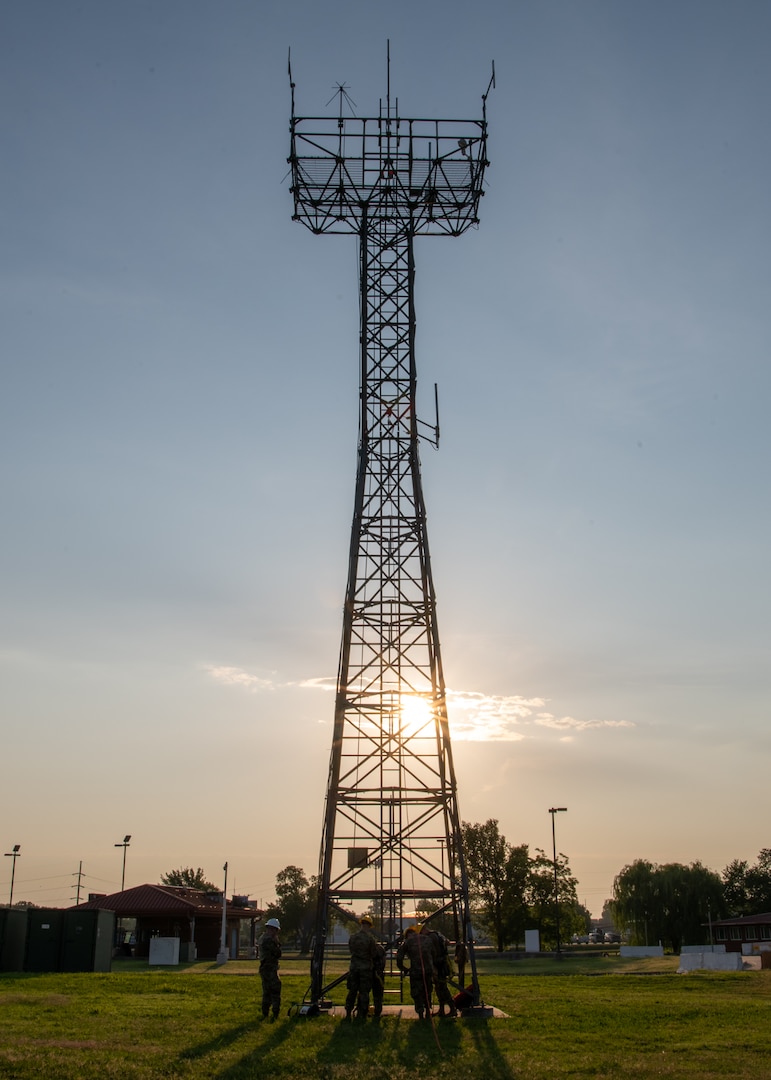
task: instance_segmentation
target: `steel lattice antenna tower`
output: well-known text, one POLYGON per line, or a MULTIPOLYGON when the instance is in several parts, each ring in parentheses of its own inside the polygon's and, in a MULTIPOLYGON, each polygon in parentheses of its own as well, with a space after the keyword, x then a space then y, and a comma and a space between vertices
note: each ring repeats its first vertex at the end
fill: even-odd
POLYGON ((343 85, 338 86, 339 116, 330 118, 296 116, 292 74, 291 167, 294 218, 316 234, 353 233, 359 238, 361 341, 359 452, 333 734, 320 858, 318 911, 311 965, 311 1002, 323 1001, 325 945, 330 912, 371 909, 387 938, 395 938, 405 917, 424 900, 453 916, 457 938, 467 944, 476 1006, 481 1004, 470 927, 469 898, 445 695, 418 449, 422 433, 437 446, 440 426, 423 425, 416 417, 414 238, 423 235, 459 236, 476 223, 486 165, 486 101, 495 74, 482 98, 482 119, 471 121, 404 119, 391 103, 389 58, 388 94, 375 119, 342 115, 352 105, 343 85))

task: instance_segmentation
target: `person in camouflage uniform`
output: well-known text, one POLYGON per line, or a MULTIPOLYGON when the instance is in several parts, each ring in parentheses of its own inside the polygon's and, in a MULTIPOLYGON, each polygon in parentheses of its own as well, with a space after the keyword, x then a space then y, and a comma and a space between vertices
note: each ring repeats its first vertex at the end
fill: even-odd
MULTIPOLYGON (((372 932, 372 921, 367 915, 360 918, 360 929, 349 938, 349 949, 351 957, 347 983, 348 992, 346 997, 345 1008, 346 1018, 350 1018, 355 1004, 357 1007, 357 1016, 359 1020, 366 1020, 369 1007, 369 996, 374 987, 375 965, 380 947, 376 941, 372 932)), ((380 1000, 380 1008, 382 1012, 382 994, 380 1000)))
POLYGON ((433 985, 436 990, 439 1007, 438 1015, 443 1018, 446 1014, 454 1018, 458 1013, 447 983, 451 973, 450 969, 448 943, 447 938, 437 930, 431 930, 428 926, 424 926, 421 931, 421 935, 427 937, 431 943, 433 964, 433 985))
POLYGON ((278 973, 279 963, 281 956, 281 946, 277 935, 280 930, 280 922, 276 919, 271 917, 266 923, 264 932, 260 939, 258 952, 259 958, 259 968, 262 985, 262 1016, 267 1019, 272 1006, 272 1019, 275 1020, 279 1015, 281 1000, 281 981, 278 973))
POLYGON ((431 995, 433 979, 433 947, 428 937, 417 932, 415 927, 408 927, 403 941, 397 950, 396 963, 400 970, 409 972, 410 991, 419 1019, 431 1019, 431 995))

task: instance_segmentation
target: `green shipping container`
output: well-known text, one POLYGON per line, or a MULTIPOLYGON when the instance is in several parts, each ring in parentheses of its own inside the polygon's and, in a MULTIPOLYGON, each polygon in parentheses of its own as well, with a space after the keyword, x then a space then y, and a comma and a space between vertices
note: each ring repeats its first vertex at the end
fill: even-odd
POLYGON ((27 909, 1 908, 0 913, 0 972, 20 972, 24 970, 24 965, 27 925, 27 909))
POLYGON ((26 951, 24 970, 36 972, 54 972, 59 970, 64 910, 60 909, 28 909, 26 951))
POLYGON ((60 966, 60 970, 68 972, 85 972, 90 971, 109 972, 111 968, 113 945, 115 930, 115 915, 113 911, 91 909, 81 910, 76 908, 64 911, 60 966))

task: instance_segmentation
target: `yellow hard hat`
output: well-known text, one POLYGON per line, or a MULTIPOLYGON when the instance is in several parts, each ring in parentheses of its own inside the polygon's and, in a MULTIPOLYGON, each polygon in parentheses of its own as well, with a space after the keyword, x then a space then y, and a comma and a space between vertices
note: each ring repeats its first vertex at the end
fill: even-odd
POLYGON ((361 925, 365 925, 372 926, 373 924, 372 919, 367 915, 363 915, 359 921, 361 925))

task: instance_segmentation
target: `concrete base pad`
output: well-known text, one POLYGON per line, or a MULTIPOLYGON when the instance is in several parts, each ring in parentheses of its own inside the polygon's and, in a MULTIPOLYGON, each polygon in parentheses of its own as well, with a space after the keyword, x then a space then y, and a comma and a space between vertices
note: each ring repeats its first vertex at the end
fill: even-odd
MULTIPOLYGON (((457 1018, 439 1017, 434 1009, 433 1019, 436 1023, 449 1024, 478 1019, 508 1018, 508 1014, 490 1005, 486 1005, 473 1009, 461 1010, 457 1018)), ((387 1004, 383 1006, 382 1014, 383 1018, 397 1016, 405 1020, 419 1020, 413 1005, 406 1004, 387 1004)), ((345 1018, 344 1007, 336 1005, 324 1013, 334 1017, 345 1018)), ((366 1022, 371 1022, 373 1018, 371 1008, 366 1022)))

